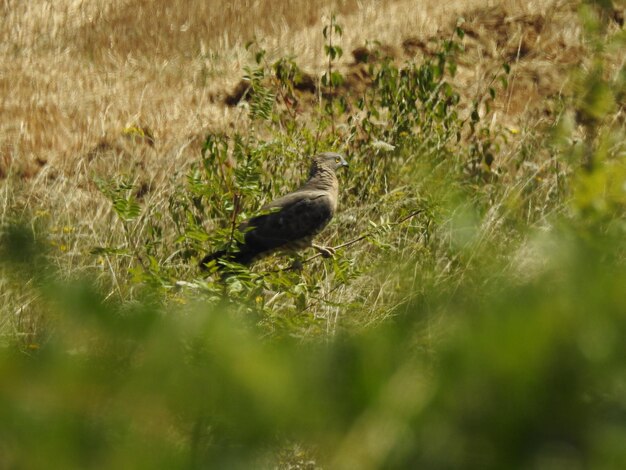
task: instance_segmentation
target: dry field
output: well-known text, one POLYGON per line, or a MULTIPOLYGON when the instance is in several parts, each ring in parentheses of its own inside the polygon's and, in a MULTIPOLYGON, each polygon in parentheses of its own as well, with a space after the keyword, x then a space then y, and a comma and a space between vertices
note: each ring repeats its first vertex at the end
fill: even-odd
POLYGON ((154 136, 155 150, 149 171, 185 162, 184 147, 195 137, 209 130, 225 130, 243 123, 239 111, 224 107, 223 98, 243 74, 242 68, 250 58, 243 46, 255 37, 272 57, 294 55, 305 70, 319 75, 324 61, 322 27, 331 10, 338 13, 345 32, 341 42, 346 66, 353 60, 348 52, 368 41, 380 41, 403 59, 418 55, 429 38, 447 35, 457 17, 463 16, 472 31, 467 37, 470 58, 459 77, 469 94, 477 92, 490 72, 504 61, 515 63, 509 96, 503 106, 503 118, 512 125, 527 125, 526 110, 540 106, 545 97, 561 92, 565 68, 579 60, 578 29, 574 9, 554 0, 493 2, 461 0, 453 2, 372 1, 310 2, 307 1, 168 2, 153 1, 123 2, 68 1, 60 2, 4 2, 2 9, 0 88, 2 99, 0 103, 0 175, 13 171, 32 178, 42 166, 51 166, 50 173, 70 176, 90 170, 85 155, 104 140, 113 141, 129 126, 147 126, 154 136))
POLYGON ((612 1, 544 0, 231 0, 32 0, 0 0, 0 468, 117 468, 363 468, 613 468, 626 461, 624 384, 626 192, 626 65, 623 3, 612 1), (346 154, 351 169, 341 174, 339 212, 315 242, 340 248, 332 259, 309 259, 296 271, 289 256, 270 256, 247 270, 236 266, 204 276, 196 261, 210 250, 232 245, 236 224, 273 196, 293 189, 307 167, 306 154, 328 149, 346 154), (285 58, 296 62, 306 85, 293 90, 272 65, 285 58), (324 32, 335 18, 343 30, 332 37, 344 54, 333 63, 324 32), (261 78, 240 103, 243 76, 261 78), (331 67, 346 79, 330 86, 321 79, 331 67), (265 50, 265 62, 253 60, 258 50, 265 50))
MULTIPOLYGON (((141 190, 142 203, 153 208, 167 207, 168 196, 183 182, 190 163, 196 161, 206 133, 231 133, 249 126, 245 108, 225 105, 225 101, 243 75, 243 67, 252 61, 245 45, 254 38, 268 53, 269 60, 291 55, 316 81, 326 67, 322 29, 334 12, 343 28, 341 69, 348 79, 346 92, 357 92, 368 84, 350 51, 365 45, 382 50, 400 64, 430 55, 434 39, 448 38, 460 17, 466 34, 455 81, 466 98, 483 95, 504 62, 511 64, 508 90, 497 98, 492 124, 509 129, 509 147, 501 150, 503 160, 524 146, 528 131, 553 122, 552 100, 565 90, 569 70, 584 64, 575 4, 567 1, 545 0, 531 1, 427 0, 308 2, 259 0, 170 2, 154 0, 98 2, 92 1, 6 1, 1 4, 0 55, 0 173, 3 217, 11 209, 50 226, 54 263, 68 276, 77 276, 84 270, 100 272, 113 294, 122 295, 121 277, 133 261, 113 263, 88 255, 93 246, 114 246, 122 230, 92 179, 132 174, 141 190)), ((30 301, 7 291, 8 304, 30 305, 30 301)), ((194 277, 195 266, 182 267, 182 276, 194 277)), ((543 167, 540 154, 535 166, 543 167)))

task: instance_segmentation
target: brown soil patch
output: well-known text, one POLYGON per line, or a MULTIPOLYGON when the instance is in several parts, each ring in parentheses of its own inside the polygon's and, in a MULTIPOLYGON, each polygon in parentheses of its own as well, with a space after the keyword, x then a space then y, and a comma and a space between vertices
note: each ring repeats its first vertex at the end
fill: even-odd
MULTIPOLYGON (((80 2, 58 1, 53 11, 40 8, 34 3, 24 2, 3 8, 4 28, 0 28, 0 52, 6 59, 0 65, 0 179, 11 173, 29 178, 48 162, 70 172, 100 142, 122 134, 132 123, 147 122, 161 141, 152 140, 152 150, 158 153, 161 164, 167 165, 168 151, 187 145, 187 138, 210 130, 227 132, 246 125, 242 111, 232 107, 247 95, 248 85, 239 81, 250 54, 241 46, 253 37, 267 50, 270 63, 281 57, 295 57, 302 72, 290 78, 293 95, 290 105, 304 111, 317 103, 319 79, 324 70, 322 27, 328 20, 328 12, 335 11, 345 31, 340 43, 346 53, 336 66, 347 80, 333 93, 360 96, 371 83, 368 64, 389 56, 398 64, 432 55, 440 41, 451 36, 458 15, 464 17, 464 52, 459 55, 458 88, 469 97, 482 96, 504 62, 512 65, 508 89, 498 95, 497 107, 499 118, 511 123, 528 121, 528 114, 550 113, 549 98, 561 94, 569 73, 585 55, 581 42, 575 1, 540 0, 531 4, 509 0, 490 2, 487 9, 480 0, 456 0, 443 7, 438 1, 424 1, 416 11, 411 1, 342 0, 317 2, 259 0, 168 2, 163 0, 113 1, 105 6, 94 0, 80 2)), ((607 12, 615 25, 623 24, 623 8, 607 12)))
MULTIPOLYGON (((434 35, 422 37, 416 36, 407 37, 399 44, 371 44, 355 48, 352 52, 353 61, 340 67, 345 79, 344 84, 334 90, 334 95, 359 96, 370 86, 372 78, 367 64, 383 60, 391 60, 400 66, 407 61, 419 61, 435 55, 440 49, 442 41, 454 37, 462 43, 464 50, 458 56, 458 74, 455 80, 461 91, 469 97, 484 95, 496 76, 502 73, 503 63, 511 67, 508 89, 499 96, 495 104, 506 120, 512 122, 520 118, 527 112, 549 114, 551 110, 550 99, 559 96, 563 91, 569 72, 578 65, 586 54, 579 38, 570 26, 578 21, 576 9, 572 3, 557 4, 545 14, 514 14, 501 5, 468 11, 460 25, 465 37, 460 39, 454 35, 456 20, 445 25, 434 35)), ((251 95, 250 83, 242 79, 223 100, 224 105, 235 106, 243 99, 249 99, 251 95)), ((320 74, 305 74, 307 86, 302 87, 293 82, 293 88, 300 92, 299 99, 305 102, 313 102, 302 95, 317 93, 320 74)), ((620 12, 615 9, 614 19, 619 24, 620 12)))

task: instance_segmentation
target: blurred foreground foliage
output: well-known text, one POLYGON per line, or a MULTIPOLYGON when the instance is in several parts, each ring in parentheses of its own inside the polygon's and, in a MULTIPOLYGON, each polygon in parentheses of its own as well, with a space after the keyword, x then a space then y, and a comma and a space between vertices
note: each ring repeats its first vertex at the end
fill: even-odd
MULTIPOLYGON (((26 353, 6 348, 0 350, 0 462, 3 467, 47 468, 51 461, 58 468, 247 468, 278 465, 275 452, 290 441, 314 444, 317 464, 331 468, 619 468, 626 463, 626 341, 626 267, 623 262, 624 238, 596 232, 592 243, 566 228, 556 238, 542 241, 550 257, 544 273, 528 282, 467 280, 452 296, 428 307, 447 325, 447 333, 437 341, 428 341, 429 322, 424 319, 424 305, 415 302, 392 320, 358 334, 341 335, 327 342, 303 343, 289 338, 264 340, 256 326, 233 313, 227 301, 209 309, 202 303, 165 308, 147 298, 130 304, 111 305, 88 280, 69 283, 58 282, 54 273, 38 266, 34 279, 42 307, 56 317, 51 337, 26 353)), ((2 247, 37 253, 27 229, 14 228, 4 234, 2 247)), ((12 276, 19 276, 35 260, 13 257, 3 269, 14 269, 12 276)))
MULTIPOLYGON (((488 125, 489 106, 496 89, 462 109, 461 97, 448 82, 460 46, 451 39, 433 60, 399 69, 387 60, 372 66, 372 86, 361 100, 348 103, 338 92, 343 81, 331 64, 341 51, 328 35, 327 95, 316 119, 298 126, 291 120, 293 109, 278 109, 276 95, 292 93, 285 80, 295 74, 273 72, 275 91, 263 79, 272 69, 257 52, 256 67, 247 70, 252 84, 250 136, 207 136, 199 159, 186 174, 186 184, 170 194, 167 209, 142 207, 130 177, 95 181, 122 225, 119 244, 95 248, 92 254, 107 258, 116 284, 115 296, 97 273, 70 276, 48 256, 51 244, 44 224, 5 211, 0 228, 0 289, 29 292, 28 303, 13 312, 18 318, 26 308, 45 317, 45 330, 3 339, 0 351, 0 468, 336 468, 340 469, 463 468, 613 469, 626 467, 626 184, 623 106, 626 80, 610 59, 624 43, 623 31, 609 35, 592 5, 580 11, 593 62, 573 77, 574 91, 551 129, 513 152, 509 162, 496 162, 507 143, 503 132, 488 125), (246 216, 245 209, 290 186, 294 162, 303 154, 340 145, 354 156, 351 174, 345 177, 347 216, 338 222, 342 239, 367 231, 368 248, 338 254, 336 259, 301 272, 233 270, 223 280, 191 278, 188 267, 209 244, 228 243, 235 222, 246 216), (323 315, 309 312, 326 303, 354 321, 325 335, 311 328, 323 315), (401 230, 391 223, 420 208, 425 217, 401 230), (351 304, 333 304, 330 294, 340 287, 350 293, 351 304), (207 232, 207 219, 225 228, 207 232), (317 297, 325 287, 329 298, 317 297)), ((333 18, 328 30, 342 36, 333 18)), ((508 65, 500 77, 506 84, 508 65)))

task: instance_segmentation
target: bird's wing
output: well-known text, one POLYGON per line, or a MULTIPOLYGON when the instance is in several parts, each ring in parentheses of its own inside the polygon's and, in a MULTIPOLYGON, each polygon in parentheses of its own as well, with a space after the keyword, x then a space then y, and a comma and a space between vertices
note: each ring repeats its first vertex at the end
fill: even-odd
POLYGON ((262 252, 300 243, 308 244, 314 236, 326 226, 333 216, 334 209, 329 193, 321 191, 303 191, 289 194, 274 201, 263 208, 267 213, 252 218, 242 227, 245 232, 245 244, 247 249, 262 252))

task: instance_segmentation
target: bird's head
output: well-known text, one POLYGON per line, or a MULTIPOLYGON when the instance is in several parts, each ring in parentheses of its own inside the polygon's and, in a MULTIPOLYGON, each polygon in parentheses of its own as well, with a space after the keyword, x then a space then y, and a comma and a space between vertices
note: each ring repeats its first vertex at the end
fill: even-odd
POLYGON ((348 167, 348 164, 344 157, 341 154, 332 152, 326 152, 316 155, 313 159, 313 163, 311 171, 313 173, 320 167, 324 167, 329 169, 333 171, 333 172, 342 167, 348 167))

